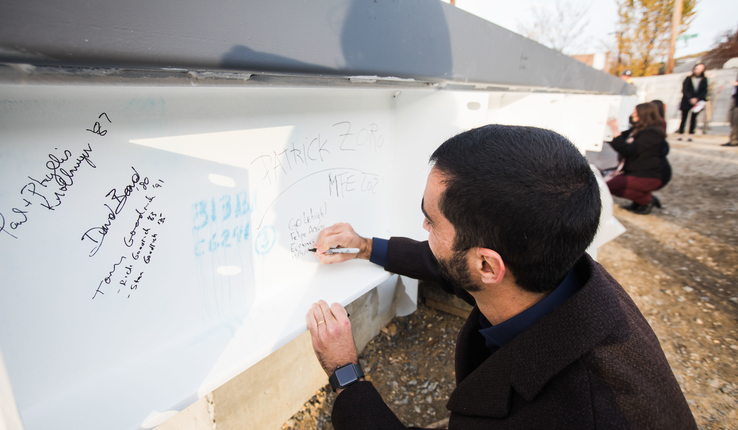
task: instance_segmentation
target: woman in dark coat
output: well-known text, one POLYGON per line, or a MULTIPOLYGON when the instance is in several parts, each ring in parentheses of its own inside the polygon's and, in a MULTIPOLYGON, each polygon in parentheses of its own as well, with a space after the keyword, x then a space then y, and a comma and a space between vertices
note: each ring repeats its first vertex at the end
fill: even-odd
POLYGON ((625 198, 634 201, 628 209, 639 214, 649 214, 654 206, 661 207, 660 201, 651 192, 662 188, 668 180, 665 176, 666 157, 664 150, 665 135, 662 118, 659 114, 657 106, 651 103, 644 103, 636 106, 632 116, 634 126, 621 134, 617 120, 613 118, 607 121, 613 133, 614 138, 611 144, 624 160, 620 173, 606 182, 612 195, 625 198))
MULTIPOLYGON (((699 112, 693 112, 692 109, 699 101, 706 101, 708 86, 708 81, 704 74, 705 67, 703 63, 698 63, 693 67, 692 74, 686 77, 683 82, 682 91, 682 98, 680 108, 682 115, 681 121, 678 133, 680 135, 678 139, 681 140, 685 128, 688 115, 691 111, 691 117, 689 129, 689 134, 692 135, 694 134, 699 112)), ((687 140, 691 141, 691 137, 687 140)))

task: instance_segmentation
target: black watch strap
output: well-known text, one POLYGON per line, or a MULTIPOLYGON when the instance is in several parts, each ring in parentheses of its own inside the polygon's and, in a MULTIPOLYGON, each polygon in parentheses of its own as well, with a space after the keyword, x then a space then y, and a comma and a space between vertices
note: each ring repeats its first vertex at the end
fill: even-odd
POLYGON ((334 393, 338 388, 344 388, 354 383, 359 381, 359 379, 364 377, 363 369, 360 366, 353 363, 350 363, 342 366, 338 366, 334 372, 329 378, 329 382, 334 393))

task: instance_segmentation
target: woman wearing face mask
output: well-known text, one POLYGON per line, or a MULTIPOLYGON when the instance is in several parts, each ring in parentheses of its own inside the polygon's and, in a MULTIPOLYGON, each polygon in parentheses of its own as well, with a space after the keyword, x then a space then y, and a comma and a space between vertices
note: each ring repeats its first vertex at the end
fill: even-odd
POLYGON ((665 157, 663 153, 663 143, 665 139, 663 120, 659 114, 657 106, 651 103, 644 103, 636 106, 632 115, 633 127, 621 134, 619 130, 619 125, 617 119, 611 118, 607 122, 612 131, 614 137, 611 144, 624 160, 619 173, 606 182, 612 195, 628 199, 634 202, 627 209, 639 214, 649 214, 654 206, 661 207, 660 201, 650 193, 659 189, 665 185, 664 179, 665 157))
POLYGON ((682 98, 680 108, 682 115, 680 126, 678 131, 679 135, 678 140, 681 140, 686 124, 687 118, 691 112, 688 141, 692 141, 691 137, 694 133, 697 122, 697 117, 699 113, 692 110, 695 105, 701 101, 706 101, 708 86, 708 81, 704 74, 705 67, 703 63, 698 63, 693 67, 692 74, 686 77, 683 82, 682 93, 682 98))

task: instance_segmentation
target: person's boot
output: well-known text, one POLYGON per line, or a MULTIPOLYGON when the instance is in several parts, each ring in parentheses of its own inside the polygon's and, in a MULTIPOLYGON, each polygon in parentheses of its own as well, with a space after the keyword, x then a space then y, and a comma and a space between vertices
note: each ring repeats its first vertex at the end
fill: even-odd
POLYGON ((662 205, 659 199, 654 195, 652 195, 652 201, 654 205, 660 209, 662 208, 662 205))
POLYGON ((625 208, 625 209, 631 212, 635 212, 642 208, 643 206, 634 202, 629 206, 625 208))
POLYGON ((647 205, 639 205, 639 207, 631 211, 633 212, 641 215, 650 214, 654 206, 654 199, 652 198, 647 205))

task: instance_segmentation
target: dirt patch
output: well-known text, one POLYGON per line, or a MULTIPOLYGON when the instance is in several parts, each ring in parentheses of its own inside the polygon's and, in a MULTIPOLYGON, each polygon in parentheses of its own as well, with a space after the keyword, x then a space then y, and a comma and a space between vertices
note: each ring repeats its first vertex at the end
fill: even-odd
MULTIPOLYGON (((615 214, 627 229, 626 233, 600 249, 599 260, 630 294, 656 333, 699 426, 705 429, 738 429, 738 332, 738 148, 720 147, 726 138, 699 135, 693 142, 679 142, 672 136, 670 140, 672 148, 669 158, 674 171, 673 181, 657 193, 665 208, 641 217, 616 207, 615 214)), ((616 204, 628 201, 616 199, 616 204)))
MULTIPOLYGON (((719 147, 725 137, 699 136, 692 142, 679 142, 671 136, 672 151, 669 157, 675 174, 672 182, 657 193, 665 207, 645 216, 635 215, 619 208, 614 212, 629 231, 599 250, 599 260, 630 294, 656 333, 700 428, 705 429, 738 429, 738 218, 738 148, 719 147)), ((363 367, 390 407, 405 424, 426 426, 449 417, 445 405, 454 386, 454 349, 456 335, 464 319, 420 305, 417 312, 407 317, 397 318, 367 346, 360 359, 363 367)), ((285 424, 282 429, 332 429, 330 414, 335 396, 326 385, 285 424)))
MULTIPOLYGON (((372 381, 388 405, 406 425, 427 426, 447 418, 449 413, 445 406, 455 386, 454 353, 456 336, 465 319, 418 304, 418 311, 406 317, 397 317, 374 339, 368 344, 359 359, 368 380, 372 381)), ((333 429, 330 417, 335 395, 327 384, 295 415, 284 425, 282 429, 333 429)))

